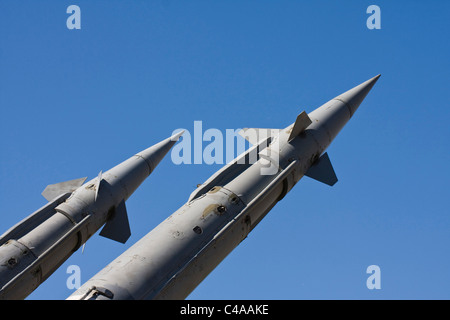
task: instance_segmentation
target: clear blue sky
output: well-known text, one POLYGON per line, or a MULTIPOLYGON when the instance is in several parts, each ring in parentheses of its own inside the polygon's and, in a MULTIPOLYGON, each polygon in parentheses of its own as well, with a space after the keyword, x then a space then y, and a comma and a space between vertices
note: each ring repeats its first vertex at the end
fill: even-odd
MULTIPOLYGON (((0 3, 0 173, 1 233, 46 203, 40 192, 49 184, 86 176, 92 178, 141 150, 167 137, 177 128, 193 129, 194 120, 203 120, 203 128, 233 129, 245 127, 281 128, 291 124, 302 110, 309 112, 335 96, 378 74, 383 75, 352 119, 327 151, 340 181, 332 188, 305 177, 191 295, 192 299, 449 299, 450 271, 449 144, 450 132, 449 66, 450 1, 177 1, 173 0, 135 1, 4 1, 0 3), (81 7, 81 30, 68 30, 66 9, 71 3, 81 7), (381 30, 368 30, 366 8, 372 4, 381 7, 381 30), (381 290, 368 290, 366 268, 374 264, 381 268, 381 290)), ((80 249, 31 295, 29 299, 64 299, 73 292, 66 287, 67 267, 75 264, 81 267, 82 282, 86 281, 187 201, 189 194, 222 165, 173 165, 169 154, 127 203, 132 235, 125 245, 94 235, 87 243, 83 255, 80 249)))

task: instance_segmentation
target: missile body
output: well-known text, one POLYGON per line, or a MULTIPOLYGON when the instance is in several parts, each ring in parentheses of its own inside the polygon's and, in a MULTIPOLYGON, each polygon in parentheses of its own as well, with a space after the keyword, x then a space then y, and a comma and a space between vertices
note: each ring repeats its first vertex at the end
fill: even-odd
POLYGON ((84 184, 85 178, 78 179, 47 186, 42 194, 50 202, 11 228, 0 237, 0 299, 24 299, 46 279, 75 251, 83 244, 98 230, 104 225, 100 235, 124 243, 131 235, 125 206, 125 202, 138 187, 151 173, 177 140, 179 133, 137 154, 104 173, 84 184))
POLYGON ((272 208, 276 203, 282 199, 301 178, 305 175, 330 185, 334 184, 337 179, 328 156, 324 151, 351 117, 379 77, 379 75, 331 100, 309 114, 302 112, 293 124, 282 130, 266 129, 256 129, 257 132, 270 132, 266 139, 252 139, 256 145, 217 172, 191 194, 189 201, 72 294, 68 299, 97 299, 101 300, 116 299, 185 299, 205 277, 238 245, 272 208), (256 153, 256 162, 248 161, 256 153), (268 174, 269 168, 275 168, 275 172, 268 174))

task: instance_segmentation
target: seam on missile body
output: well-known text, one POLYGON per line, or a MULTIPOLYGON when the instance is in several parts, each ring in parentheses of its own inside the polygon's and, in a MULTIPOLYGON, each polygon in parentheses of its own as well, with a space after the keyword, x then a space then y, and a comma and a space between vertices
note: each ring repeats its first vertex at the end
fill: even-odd
POLYGON ((322 147, 316 137, 314 131, 309 132, 308 130, 308 134, 316 144, 318 149, 321 150, 322 150, 322 147))
POLYGON ((153 171, 152 167, 153 165, 149 158, 148 160, 139 154, 136 154, 135 156, 142 159, 147 165, 149 169, 149 174, 148 174, 149 176, 152 172, 153 171))
POLYGON ((61 214, 67 218, 73 225, 76 225, 77 223, 70 214, 69 214, 58 208, 55 209, 56 212, 61 214))
POLYGON ((350 119, 352 118, 353 114, 352 107, 351 109, 352 105, 351 104, 339 98, 337 98, 333 99, 341 102, 346 106, 348 110, 350 115, 350 119))

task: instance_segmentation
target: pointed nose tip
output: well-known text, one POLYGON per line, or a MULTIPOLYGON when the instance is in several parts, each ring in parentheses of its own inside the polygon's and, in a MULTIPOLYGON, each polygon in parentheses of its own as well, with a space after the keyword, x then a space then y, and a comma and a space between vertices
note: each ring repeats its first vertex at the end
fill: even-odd
MULTIPOLYGON (((370 84, 370 88, 372 88, 381 76, 381 74, 379 74, 374 77, 366 81, 367 82, 370 84)), ((369 90, 370 92, 370 89, 369 90)))
POLYGON ((178 141, 180 137, 184 134, 185 130, 183 130, 179 132, 170 137, 170 140, 173 141, 178 141))
POLYGON ((361 103, 375 84, 380 77, 382 75, 378 73, 378 75, 349 90, 335 98, 335 100, 339 100, 347 104, 352 116, 361 103))
POLYGON ((374 81, 378 80, 381 76, 381 74, 379 74, 374 77, 368 80, 369 81, 375 80, 374 81))

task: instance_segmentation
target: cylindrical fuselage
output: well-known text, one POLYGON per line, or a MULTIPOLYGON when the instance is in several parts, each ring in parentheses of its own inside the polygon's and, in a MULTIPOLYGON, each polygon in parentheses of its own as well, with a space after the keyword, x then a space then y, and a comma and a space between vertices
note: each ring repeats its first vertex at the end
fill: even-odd
POLYGON ((338 100, 332 100, 309 114, 312 124, 299 136, 288 142, 288 138, 293 125, 281 130, 278 135, 272 138, 271 143, 265 150, 265 155, 234 177, 226 179, 227 183, 222 185, 216 185, 207 192, 195 198, 184 205, 72 294, 68 299, 184 299, 248 234, 270 210, 301 178, 313 163, 317 160, 351 116, 345 102, 338 100), (269 165, 275 165, 277 169, 275 174, 262 174, 269 165))
POLYGON ((31 219, 27 219, 15 226, 15 230, 22 228, 28 231, 15 238, 11 238, 0 246, 0 299, 24 299, 63 263, 66 259, 93 235, 107 220, 111 211, 119 202, 128 198, 151 172, 150 163, 141 154, 137 154, 103 174, 101 178, 95 178, 76 189, 73 193, 58 197, 45 206, 34 213, 35 217, 44 217, 35 225, 31 219), (102 179, 100 188, 99 179, 102 179))

